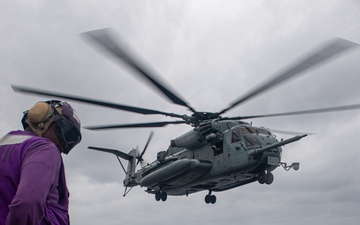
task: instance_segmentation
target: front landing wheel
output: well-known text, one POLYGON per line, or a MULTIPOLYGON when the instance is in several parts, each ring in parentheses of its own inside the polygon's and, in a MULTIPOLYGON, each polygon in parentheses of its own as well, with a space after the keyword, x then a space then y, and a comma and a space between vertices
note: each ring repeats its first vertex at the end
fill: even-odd
POLYGON ((266 183, 268 185, 272 184, 274 180, 274 177, 272 173, 268 172, 266 176, 265 184, 266 183))

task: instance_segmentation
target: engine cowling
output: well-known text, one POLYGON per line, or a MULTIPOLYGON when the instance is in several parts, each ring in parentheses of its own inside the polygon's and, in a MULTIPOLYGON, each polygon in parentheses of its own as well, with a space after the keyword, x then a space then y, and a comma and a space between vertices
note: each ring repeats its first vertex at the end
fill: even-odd
POLYGON ((208 143, 208 139, 215 136, 219 131, 219 121, 217 120, 209 120, 207 121, 202 121, 199 126, 188 132, 172 140, 171 141, 171 147, 183 147, 189 149, 197 148, 205 145, 208 143))

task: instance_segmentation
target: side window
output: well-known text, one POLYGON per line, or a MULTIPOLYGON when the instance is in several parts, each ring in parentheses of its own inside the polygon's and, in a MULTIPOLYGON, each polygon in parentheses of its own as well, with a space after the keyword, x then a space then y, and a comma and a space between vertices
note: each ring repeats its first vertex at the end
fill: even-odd
POLYGON ((217 142, 212 145, 212 148, 214 156, 215 156, 219 155, 223 153, 223 141, 218 141, 220 142, 217 142))

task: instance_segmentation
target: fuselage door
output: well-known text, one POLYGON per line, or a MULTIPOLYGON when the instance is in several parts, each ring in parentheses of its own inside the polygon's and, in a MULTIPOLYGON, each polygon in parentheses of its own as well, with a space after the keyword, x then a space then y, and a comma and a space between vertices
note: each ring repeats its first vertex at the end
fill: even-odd
POLYGON ((224 140, 225 146, 224 146, 227 150, 230 161, 231 168, 238 168, 247 165, 248 159, 248 158, 245 151, 244 143, 244 139, 242 135, 242 131, 240 126, 236 126, 228 130, 224 136, 224 140))

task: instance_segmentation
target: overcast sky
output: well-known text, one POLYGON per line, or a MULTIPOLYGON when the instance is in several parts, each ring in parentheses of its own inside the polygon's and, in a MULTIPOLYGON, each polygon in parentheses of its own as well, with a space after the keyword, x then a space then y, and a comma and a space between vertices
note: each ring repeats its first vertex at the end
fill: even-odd
MULTIPOLYGON (((47 98, 13 93, 10 84, 16 84, 181 114, 189 113, 186 109, 173 104, 136 77, 132 70, 99 52, 81 38, 79 34, 86 31, 110 27, 131 46, 138 55, 158 73, 167 84, 199 111, 218 111, 226 107, 233 101, 320 45, 335 37, 339 37, 360 43, 360 0, 296 0, 250 1, 214 0, 192 1, 188 0, 156 1, 94 0, 90 1, 0 0, 0 67, 1 81, 0 85, 1 117, 0 135, 21 128, 20 120, 23 112, 36 102, 47 98)), ((72 225, 125 224, 230 224, 358 224, 360 219, 360 176, 357 169, 360 162, 359 136, 360 130, 360 111, 344 112, 252 120, 253 125, 282 130, 317 133, 283 148, 283 162, 300 161, 300 170, 287 172, 280 168, 274 171, 275 180, 272 185, 251 184, 224 192, 216 193, 218 201, 215 205, 204 204, 205 191, 185 197, 169 197, 166 202, 157 202, 141 188, 134 188, 124 199, 122 182, 124 175, 120 166, 113 155, 87 150, 88 145, 115 148, 127 152, 136 146, 143 147, 151 129, 133 129, 102 131, 83 130, 83 141, 68 156, 64 156, 70 193, 70 215, 72 225)), ((360 49, 349 52, 294 79, 229 111, 226 115, 233 116, 284 112, 360 103, 360 62, 360 49)), ((69 102, 75 107, 84 125, 92 125, 170 120, 161 116, 145 116, 73 102, 69 102)), ((185 125, 170 126, 154 129, 155 135, 145 156, 148 161, 153 161, 158 151, 166 150, 171 140, 192 128, 185 125)), ((278 139, 290 136, 278 135, 278 139)))

